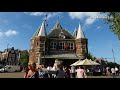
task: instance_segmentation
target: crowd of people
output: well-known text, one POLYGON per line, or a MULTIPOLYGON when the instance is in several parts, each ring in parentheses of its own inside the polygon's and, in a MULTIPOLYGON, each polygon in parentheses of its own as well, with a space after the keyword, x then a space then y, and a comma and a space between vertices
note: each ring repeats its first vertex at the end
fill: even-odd
POLYGON ((87 69, 82 66, 75 67, 73 66, 69 67, 65 67, 61 65, 56 65, 56 67, 53 67, 49 65, 49 66, 45 67, 42 65, 38 65, 37 67, 35 62, 29 62, 28 66, 29 67, 25 68, 24 73, 25 71, 24 78, 87 78, 88 73, 91 72, 96 72, 101 73, 100 75, 106 74, 104 75, 109 76, 113 76, 114 79, 116 75, 119 75, 120 69, 118 67, 114 67, 110 68, 111 67, 106 67, 105 69, 95 68, 97 69, 93 68, 95 69, 90 68, 88 69, 87 67, 87 69))
POLYGON ((120 72, 120 70, 116 65, 115 67, 111 67, 110 69, 110 67, 106 67, 105 71, 104 69, 105 75, 110 76, 111 74, 114 78, 117 74, 118 76, 120 72))
POLYGON ((58 65, 55 67, 50 67, 52 66, 45 67, 42 65, 38 65, 37 67, 35 62, 29 62, 28 67, 29 68, 25 68, 24 73, 25 71, 24 78, 87 78, 86 71, 82 66, 81 66, 76 69, 73 65, 71 68, 67 67, 63 67, 62 65, 58 65), (43 69, 47 68, 46 69, 46 70, 43 69))

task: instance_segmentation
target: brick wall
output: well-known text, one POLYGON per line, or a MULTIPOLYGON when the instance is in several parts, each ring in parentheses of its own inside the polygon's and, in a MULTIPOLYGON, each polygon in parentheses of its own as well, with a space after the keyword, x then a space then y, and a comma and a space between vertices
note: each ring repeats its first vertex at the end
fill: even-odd
POLYGON ((76 52, 77 56, 81 58, 81 59, 85 59, 88 53, 88 44, 87 46, 88 42, 87 39, 77 39, 76 42, 76 52))
POLYGON ((30 49, 30 54, 29 61, 32 61, 38 63, 38 59, 40 56, 40 59, 43 55, 44 45, 45 37, 35 37, 34 40, 31 40, 31 46, 29 46, 33 48, 30 49), (33 41, 33 42, 32 43, 32 41, 33 41))

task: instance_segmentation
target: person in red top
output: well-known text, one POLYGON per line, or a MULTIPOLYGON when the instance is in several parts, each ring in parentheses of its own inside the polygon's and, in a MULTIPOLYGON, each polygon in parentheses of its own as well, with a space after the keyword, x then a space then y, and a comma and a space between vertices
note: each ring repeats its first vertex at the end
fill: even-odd
POLYGON ((29 66, 27 67, 25 67, 24 70, 25 74, 24 72, 24 78, 27 78, 27 75, 29 70, 29 66))

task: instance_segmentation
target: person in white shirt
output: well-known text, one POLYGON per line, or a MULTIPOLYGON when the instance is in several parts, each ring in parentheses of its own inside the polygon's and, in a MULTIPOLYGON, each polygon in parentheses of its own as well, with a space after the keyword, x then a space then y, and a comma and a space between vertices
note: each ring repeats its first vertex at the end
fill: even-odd
POLYGON ((111 68, 111 72, 114 79, 115 77, 115 68, 111 68))
POLYGON ((77 74, 77 78, 87 78, 87 76, 83 67, 82 66, 80 67, 76 70, 77 74))
POLYGON ((47 70, 51 70, 53 68, 49 65, 47 68, 47 70))

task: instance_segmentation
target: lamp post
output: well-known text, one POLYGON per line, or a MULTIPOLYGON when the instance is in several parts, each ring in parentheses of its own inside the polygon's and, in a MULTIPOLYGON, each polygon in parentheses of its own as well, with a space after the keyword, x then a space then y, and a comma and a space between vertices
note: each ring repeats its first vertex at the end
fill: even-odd
POLYGON ((7 51, 8 53, 8 48, 9 44, 7 44, 7 51))
MULTIPOLYGON (((112 50, 114 61, 114 66, 115 64, 115 58, 113 48, 112 50)), ((116 78, 115 74, 116 76, 116 70, 115 73, 114 78, 116 78)), ((115 66, 114 69, 115 71, 115 66)))
POLYGON ((115 58, 113 48, 112 50, 114 61, 115 64, 115 58))
POLYGON ((7 44, 7 58, 6 62, 8 62, 8 48, 9 44, 7 44))

